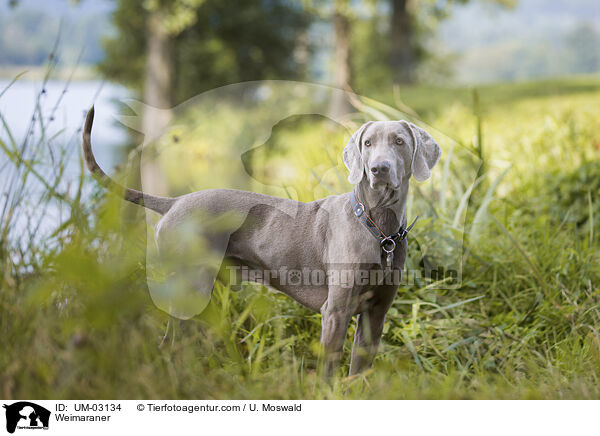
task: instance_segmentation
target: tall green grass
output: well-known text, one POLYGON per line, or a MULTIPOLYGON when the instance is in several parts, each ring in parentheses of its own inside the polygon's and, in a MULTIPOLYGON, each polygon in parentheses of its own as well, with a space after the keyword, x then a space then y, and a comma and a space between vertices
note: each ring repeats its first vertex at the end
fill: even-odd
MULTIPOLYGON (((487 106, 482 96, 479 119, 474 115, 471 100, 453 101, 429 122, 456 139, 450 154, 450 143, 444 144, 445 158, 431 183, 414 186, 409 213, 426 213, 410 241, 409 269, 423 272, 427 262, 459 256, 463 268, 461 285, 448 288, 441 282, 423 277, 401 288, 387 318, 381 350, 371 371, 353 378, 346 378, 353 326, 348 333, 343 364, 332 381, 324 381, 317 373, 320 356, 320 315, 310 312, 288 298, 251 284, 236 294, 218 281, 208 310, 189 321, 175 322, 173 341, 163 348, 158 346, 169 317, 152 305, 145 283, 145 222, 122 221, 121 200, 104 193, 82 175, 76 190, 61 184, 60 160, 55 170, 43 172, 37 166, 49 160, 41 151, 50 141, 42 135, 36 143, 2 142, 4 168, 14 173, 3 186, 10 200, 2 220, 2 287, 0 293, 0 395, 5 398, 524 398, 600 398, 600 272, 598 200, 600 192, 597 170, 599 162, 598 81, 589 90, 547 95, 545 83, 529 84, 530 97, 505 101, 501 107, 487 106), (63 207, 63 218, 44 221, 54 229, 36 236, 34 221, 23 234, 13 222, 28 211, 25 195, 33 179, 44 187, 35 207, 63 207), (482 130, 485 172, 476 177, 481 162, 470 153, 478 122, 482 130), (83 200, 86 183, 92 194, 83 200)), ((343 135, 324 133, 329 140, 316 140, 310 125, 293 124, 281 134, 282 141, 293 140, 293 145, 264 157, 264 178, 278 176, 269 170, 269 161, 292 155, 299 166, 336 159, 343 145, 343 135), (304 147, 303 160, 292 153, 299 145, 304 147)), ((299 171, 285 182, 305 201, 346 187, 335 172, 321 184, 323 174, 299 171)), ((56 155, 63 156, 71 143, 62 137, 64 147, 56 155)), ((395 115, 365 102, 388 118, 395 115)), ((499 94, 513 88, 502 84, 499 94)))

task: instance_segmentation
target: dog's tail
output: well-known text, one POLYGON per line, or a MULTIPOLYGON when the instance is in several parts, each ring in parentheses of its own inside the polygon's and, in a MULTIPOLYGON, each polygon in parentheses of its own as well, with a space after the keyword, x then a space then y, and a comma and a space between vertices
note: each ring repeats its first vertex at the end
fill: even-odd
POLYGON ((136 190, 124 187, 113 180, 101 169, 95 159, 91 145, 91 132, 94 115, 94 107, 92 107, 87 114, 83 132, 83 139, 82 144, 84 157, 86 165, 89 170, 99 183, 110 190, 121 196, 126 200, 153 210, 161 214, 165 214, 172 206, 176 200, 175 198, 163 197, 150 195, 136 190))

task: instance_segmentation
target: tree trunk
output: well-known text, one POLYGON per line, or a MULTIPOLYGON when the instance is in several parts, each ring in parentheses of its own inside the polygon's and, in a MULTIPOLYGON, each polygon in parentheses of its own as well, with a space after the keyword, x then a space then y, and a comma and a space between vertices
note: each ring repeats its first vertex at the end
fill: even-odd
MULTIPOLYGON (((347 0, 336 0, 335 5, 335 11, 333 19, 335 38, 334 68, 333 81, 334 87, 347 91, 351 91, 351 34, 351 24, 347 14, 346 8, 348 7, 347 0)), ((352 111, 352 107, 345 92, 337 92, 333 91, 330 112, 333 117, 338 117, 352 111)))
MULTIPOLYGON (((158 10, 150 13, 147 20, 146 70, 144 88, 144 100, 148 108, 144 111, 142 127, 145 138, 144 142, 146 146, 151 143, 160 136, 172 117, 173 71, 173 39, 164 28, 163 23, 165 15, 164 11, 158 10)), ((142 156, 141 173, 144 191, 157 195, 166 195, 168 190, 165 178, 156 162, 156 156, 152 153, 147 153, 151 156, 142 156)))
POLYGON ((413 17, 411 13, 411 0, 392 0, 392 9, 390 35, 391 39, 390 54, 390 65, 392 70, 395 83, 401 84, 412 83, 415 79, 415 72, 417 64, 417 44, 413 17))

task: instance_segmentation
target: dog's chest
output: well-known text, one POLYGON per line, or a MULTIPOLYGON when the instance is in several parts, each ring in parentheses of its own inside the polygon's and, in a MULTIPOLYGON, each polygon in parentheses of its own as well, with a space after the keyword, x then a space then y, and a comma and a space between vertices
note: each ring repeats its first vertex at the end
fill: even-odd
POLYGON ((380 231, 387 235, 391 235, 397 232, 399 228, 400 224, 395 212, 389 208, 374 208, 370 213, 372 219, 377 226, 380 231))

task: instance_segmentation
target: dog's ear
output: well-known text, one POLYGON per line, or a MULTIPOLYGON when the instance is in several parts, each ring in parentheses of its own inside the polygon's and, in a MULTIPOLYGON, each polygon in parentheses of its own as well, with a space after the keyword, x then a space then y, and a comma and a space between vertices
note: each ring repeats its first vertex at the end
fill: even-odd
POLYGON ((434 139, 426 131, 415 125, 409 122, 401 121, 407 126, 412 136, 414 147, 411 167, 411 171, 416 180, 421 182, 430 178, 431 174, 430 170, 437 164, 441 156, 441 149, 434 139))
POLYGON ((361 154, 362 147, 361 144, 362 137, 365 130, 372 122, 371 121, 364 124, 352 135, 344 149, 343 154, 343 161, 350 173, 348 177, 348 181, 353 184, 357 184, 362 180, 364 173, 364 166, 361 154))

